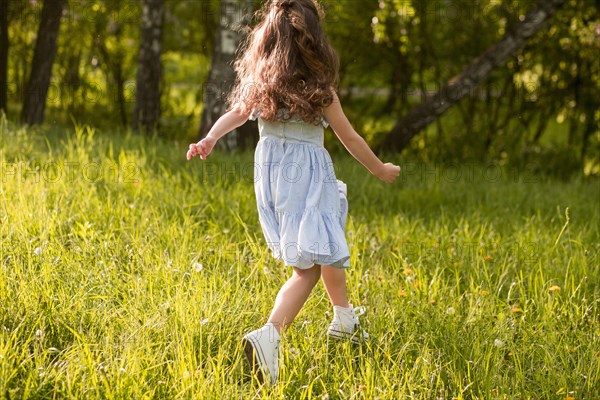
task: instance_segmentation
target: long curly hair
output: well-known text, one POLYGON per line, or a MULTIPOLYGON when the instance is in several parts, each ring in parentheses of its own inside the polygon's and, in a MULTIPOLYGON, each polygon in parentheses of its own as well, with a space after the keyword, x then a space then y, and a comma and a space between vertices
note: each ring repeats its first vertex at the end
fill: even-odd
POLYGON ((237 76, 237 80, 229 97, 229 104, 238 106, 245 113, 259 111, 261 118, 267 121, 273 121, 281 117, 281 110, 286 110, 286 115, 297 115, 304 121, 318 125, 322 121, 323 109, 331 104, 339 79, 339 62, 335 51, 328 42, 321 25, 323 10, 315 0, 268 0, 258 14, 260 21, 248 36, 240 49, 240 54, 234 65, 237 76))

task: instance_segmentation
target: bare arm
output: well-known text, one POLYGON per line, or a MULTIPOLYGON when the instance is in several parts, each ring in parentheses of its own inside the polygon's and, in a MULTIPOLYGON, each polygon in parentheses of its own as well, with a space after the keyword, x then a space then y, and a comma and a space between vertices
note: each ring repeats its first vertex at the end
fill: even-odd
POLYGON ((206 137, 206 138, 197 143, 189 145, 189 150, 187 154, 187 159, 189 160, 198 154, 204 161, 212 151, 217 141, 230 132, 244 124, 249 119, 249 114, 243 113, 236 106, 234 108, 220 117, 213 126, 206 137))
POLYGON ((385 164, 375 155, 366 142, 354 129, 344 113, 338 96, 334 93, 334 102, 324 110, 325 117, 341 142, 352 156, 364 166, 370 173, 386 183, 392 183, 399 175, 401 168, 390 163, 385 164))

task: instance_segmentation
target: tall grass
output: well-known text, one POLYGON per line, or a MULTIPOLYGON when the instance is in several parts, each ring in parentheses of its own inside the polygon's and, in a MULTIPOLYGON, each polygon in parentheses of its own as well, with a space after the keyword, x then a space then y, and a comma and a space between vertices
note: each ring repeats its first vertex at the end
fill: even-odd
POLYGON ((350 210, 347 233, 352 255, 348 280, 352 303, 365 305, 368 311, 361 320, 374 339, 362 347, 327 341, 325 331, 331 317, 326 293, 320 285, 282 341, 280 382, 274 387, 262 387, 248 375, 239 338, 265 322, 277 290, 291 272, 271 258, 261 234, 254 203, 252 153, 213 154, 207 162, 184 162, 185 144, 128 135, 118 136, 79 126, 69 132, 8 126, 4 120, 0 131, 2 151, 0 309, 0 398, 147 399, 151 398, 242 399, 252 398, 325 399, 465 399, 469 398, 594 399, 600 397, 599 183, 578 178, 560 182, 523 169, 465 164, 442 168, 399 160, 405 172, 397 185, 384 187, 346 155, 334 156, 338 177, 348 183, 350 210))

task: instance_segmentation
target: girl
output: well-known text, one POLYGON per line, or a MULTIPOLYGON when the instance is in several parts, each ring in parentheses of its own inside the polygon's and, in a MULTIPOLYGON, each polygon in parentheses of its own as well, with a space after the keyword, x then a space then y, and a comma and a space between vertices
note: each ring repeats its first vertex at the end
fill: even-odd
POLYGON ((270 316, 265 326, 244 336, 243 341, 248 360, 260 379, 275 383, 278 375, 278 357, 280 333, 292 323, 318 281, 322 279, 334 310, 334 316, 328 330, 328 336, 356 341, 367 339, 368 335, 359 325, 358 317, 365 310, 361 307, 355 308, 348 302, 345 271, 349 264, 350 255, 344 232, 347 208, 345 185, 336 179, 331 159, 323 145, 324 127, 330 125, 350 154, 375 176, 385 183, 392 183, 401 174, 398 166, 382 163, 352 127, 344 113, 335 90, 338 80, 338 62, 336 54, 327 41, 321 26, 322 11, 316 0, 268 0, 260 13, 260 22, 248 37, 235 64, 238 79, 229 99, 232 108, 217 121, 205 139, 189 147, 187 159, 197 156, 204 160, 208 157, 218 140, 250 119, 258 118, 260 137, 255 153, 255 191, 261 227, 273 256, 293 268, 292 276, 280 289, 270 316))

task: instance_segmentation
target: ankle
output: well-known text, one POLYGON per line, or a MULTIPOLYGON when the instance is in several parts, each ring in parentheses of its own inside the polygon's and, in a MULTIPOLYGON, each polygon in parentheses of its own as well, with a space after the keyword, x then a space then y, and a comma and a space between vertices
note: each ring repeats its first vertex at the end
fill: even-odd
POLYGON ((353 310, 353 305, 347 302, 345 304, 343 303, 333 304, 333 307, 334 311, 349 311, 353 310))
POLYGON ((275 335, 277 339, 279 339, 281 334, 281 328, 280 324, 271 322, 268 322, 264 325, 266 326, 273 330, 275 335))
POLYGON ((343 308, 345 309, 352 308, 352 305, 347 301, 343 302, 332 302, 332 306, 335 308, 343 308))

